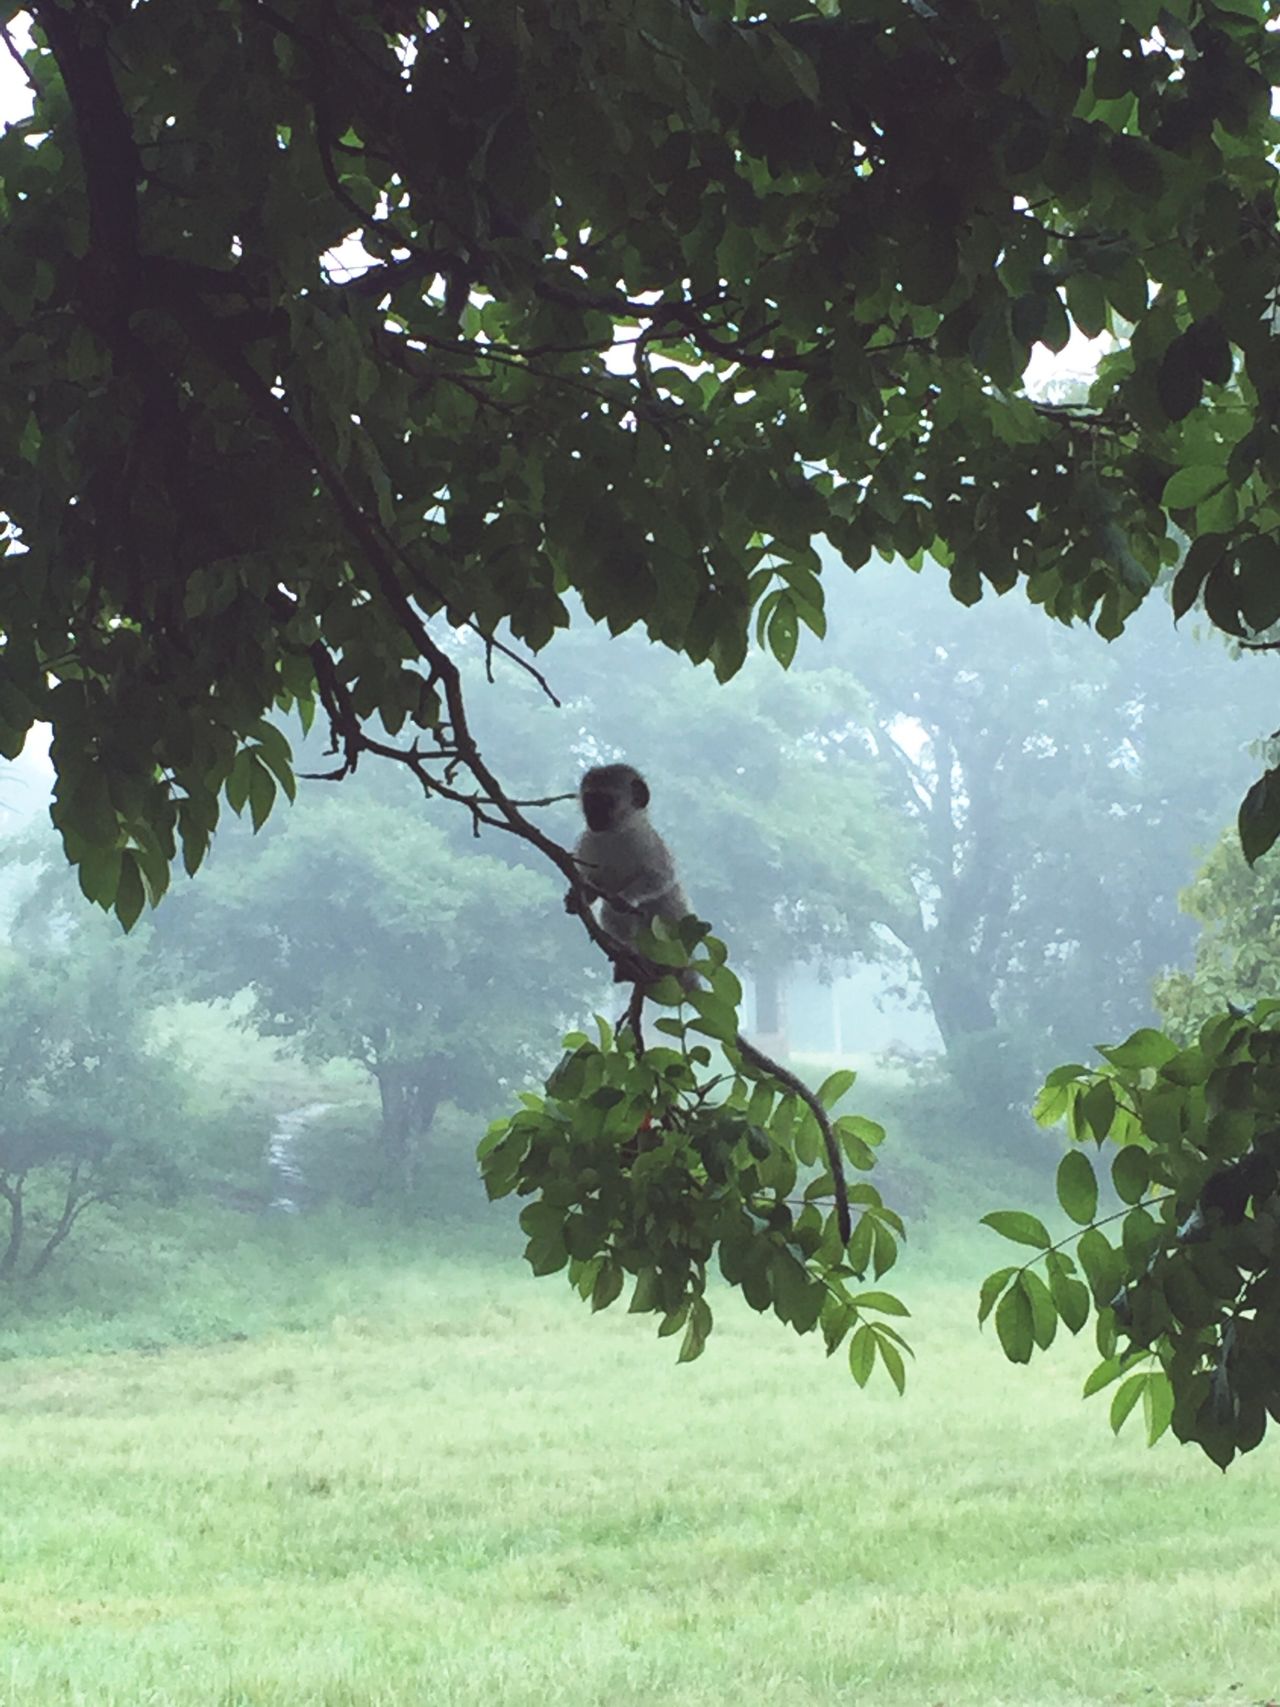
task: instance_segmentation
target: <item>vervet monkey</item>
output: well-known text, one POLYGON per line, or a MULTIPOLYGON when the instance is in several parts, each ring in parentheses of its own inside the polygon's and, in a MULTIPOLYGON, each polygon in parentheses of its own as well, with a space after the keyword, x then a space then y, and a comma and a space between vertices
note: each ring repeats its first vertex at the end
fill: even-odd
MULTIPOLYGON (((587 826, 575 846, 574 859, 591 902, 601 901, 600 923, 610 936, 625 945, 633 943, 641 925, 658 918, 675 925, 691 912, 669 848, 647 818, 651 792, 643 776, 629 764, 613 764, 590 768, 580 781, 579 798, 587 826)), ((779 1081, 811 1109, 822 1133, 833 1184, 841 1240, 847 1246, 851 1236, 851 1218, 841 1154, 829 1117, 810 1088, 739 1034, 735 1041, 740 1054, 752 1065, 779 1081)), ((687 991, 697 990, 699 978, 687 968, 676 974, 687 991)), ((580 910, 580 894, 571 888, 564 897, 567 912, 580 910)), ((627 981, 627 973, 615 964, 615 982, 627 981)))
MULTIPOLYGON (((633 943, 640 928, 658 918, 675 925, 692 911, 677 876, 673 855, 648 818, 650 791, 642 775, 630 765, 616 764, 591 768, 582 778, 578 794, 587 826, 575 846, 574 858, 590 897, 601 901, 600 923, 610 936, 627 945, 633 943)), ((566 910, 576 911, 580 905, 578 893, 570 889, 565 898, 566 910)), ((686 973, 680 978, 687 988, 696 986, 696 978, 686 973)), ((615 968, 615 981, 624 981, 626 974, 615 968)))

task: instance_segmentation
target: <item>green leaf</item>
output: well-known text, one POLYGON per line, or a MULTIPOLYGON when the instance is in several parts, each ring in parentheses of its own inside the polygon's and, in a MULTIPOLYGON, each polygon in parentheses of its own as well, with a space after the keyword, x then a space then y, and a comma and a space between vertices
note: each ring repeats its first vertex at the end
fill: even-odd
POLYGON ((1085 1284, 1061 1269, 1053 1268, 1049 1274, 1049 1287, 1055 1307, 1064 1324, 1072 1334, 1078 1333, 1088 1320, 1090 1308, 1090 1298, 1089 1291, 1085 1284))
POLYGON ((1175 620, 1179 620, 1195 603, 1207 579, 1225 559, 1228 542, 1224 535, 1216 533, 1202 533, 1193 543, 1174 580, 1171 597, 1175 620))
POLYGON ((796 46, 777 30, 770 33, 770 41, 774 51, 784 64, 797 89, 810 102, 816 104, 820 99, 820 83, 815 66, 804 50, 796 46))
POLYGON ((910 1317, 910 1310, 895 1296, 882 1291, 873 1290, 854 1296, 851 1302, 860 1309, 870 1309, 897 1317, 910 1317))
POLYGON ((1077 1248, 1077 1255, 1090 1285, 1095 1303, 1101 1306, 1109 1305, 1119 1288, 1123 1277, 1123 1263, 1119 1255, 1112 1247, 1103 1233, 1096 1228, 1089 1228, 1081 1235, 1077 1248))
POLYGON ((1108 299, 1123 318, 1135 325, 1147 311, 1150 294, 1146 271, 1136 255, 1130 255, 1107 281, 1108 299))
POLYGON ((712 1312, 704 1297, 699 1296, 694 1299, 689 1312, 687 1329, 677 1360, 678 1364, 694 1360, 701 1355, 713 1324, 712 1312))
POLYGON ((870 1152, 884 1141, 885 1133, 883 1126, 861 1115, 851 1114, 838 1117, 833 1123, 833 1129, 854 1166, 865 1169, 874 1165, 874 1157, 870 1152))
POLYGON ((881 1359, 900 1396, 904 1393, 906 1380, 905 1362, 897 1346, 884 1334, 872 1326, 871 1331, 875 1336, 877 1348, 881 1359))
POLYGON ((690 1309, 690 1301, 686 1299, 674 1308, 665 1312, 657 1328, 658 1338, 672 1337, 684 1327, 688 1318, 690 1309))
POLYGON ((1042 1222, 1028 1212, 1011 1210, 991 1212, 981 1218, 981 1223, 990 1227, 1000 1235, 1014 1242, 1047 1250, 1053 1243, 1042 1222))
POLYGON ((1029 1270, 1024 1272, 1018 1283, 1027 1296, 1032 1311, 1032 1329, 1035 1342, 1040 1349, 1048 1349, 1056 1335, 1058 1315, 1050 1290, 1037 1274, 1029 1270))
POLYGON ((1161 498, 1163 506, 1170 509, 1186 509, 1196 507, 1206 498, 1226 485, 1228 478, 1227 468, 1221 463, 1188 466, 1178 470, 1166 482, 1161 498))
POLYGON ((1242 852, 1250 866, 1271 848, 1280 832, 1280 768, 1271 768, 1246 793, 1238 814, 1238 831, 1242 852))
POLYGON ((142 913, 145 903, 145 888, 136 850, 127 848, 122 851, 119 876, 115 894, 115 913, 125 931, 130 930, 142 913))
POLYGON ((1045 1084, 1047 1088, 1057 1088, 1077 1081, 1087 1075, 1088 1069, 1080 1063, 1066 1063, 1052 1070, 1046 1077, 1045 1084))
POLYGON ((824 1304, 821 1319, 821 1323, 828 1356, 832 1355, 844 1338, 845 1334, 857 1324, 857 1311, 851 1306, 829 1296, 824 1304))
POLYGON ((772 1286, 774 1309, 778 1317, 802 1333, 811 1330, 819 1318, 825 1293, 821 1284, 811 1276, 803 1264, 787 1248, 775 1251, 769 1263, 769 1275, 772 1286))
POLYGON ((1234 488, 1229 483, 1209 496, 1196 509, 1196 528, 1201 532, 1229 533, 1235 527, 1239 517, 1239 498, 1234 488))
POLYGON ((1015 1284, 1003 1296, 995 1312, 996 1331, 1008 1361, 1025 1364, 1030 1361, 1034 1344, 1034 1322, 1031 1300, 1021 1284, 1015 1284))
POLYGON ((1191 358, 1205 381, 1224 386, 1231 378, 1233 363, 1231 344, 1218 321, 1211 316, 1199 321, 1184 334, 1184 340, 1191 358))
POLYGON ((797 1120, 794 1132, 793 1141, 796 1159, 802 1168, 815 1166, 824 1150, 821 1130, 811 1110, 805 1108, 797 1120))
MULTIPOLYGON (((893 1266, 897 1258, 897 1246, 892 1234, 882 1219, 873 1219, 873 1239, 872 1268, 874 1276, 878 1279, 893 1266)), ((890 1214, 886 1209, 884 1216, 890 1214)))
POLYGON ((1045 315, 1039 340, 1053 353, 1060 353, 1070 341, 1071 327, 1062 299, 1056 290, 1050 290, 1045 299, 1045 315))
POLYGON ((246 748, 238 753, 226 782, 225 791, 228 803, 236 814, 240 815, 248 800, 253 768, 251 752, 246 748))
POLYGON ((1102 1142, 1108 1135, 1114 1120, 1117 1106, 1114 1088, 1109 1080, 1100 1077, 1089 1089, 1080 1100, 1080 1114, 1093 1132, 1098 1142, 1102 1142))
POLYGON ((768 625, 768 645, 783 669, 789 668, 794 658, 798 644, 799 626, 795 604, 789 593, 782 593, 768 625))
POLYGON ((1082 1397, 1089 1398, 1118 1378, 1124 1372, 1126 1365, 1124 1360, 1118 1357, 1109 1357, 1102 1360, 1091 1372, 1083 1385, 1082 1397))
POLYGON ((1280 548, 1272 537, 1254 536, 1241 544, 1238 550, 1236 596, 1239 612, 1248 626, 1255 634, 1264 632, 1280 621, 1280 548))
POLYGON ((614 1302, 620 1294, 623 1286, 624 1278, 623 1270, 617 1263, 605 1262, 600 1268, 591 1291, 591 1310, 596 1312, 606 1308, 614 1302))
POLYGON ((819 1101, 826 1110, 831 1111, 849 1091, 857 1079, 857 1072, 848 1068, 831 1073, 823 1082, 816 1094, 819 1101))
POLYGON ((122 850, 115 846, 104 848, 90 846, 82 855, 78 868, 78 878, 80 889, 87 899, 107 909, 111 908, 115 900, 121 871, 122 850))
POLYGON ((1122 1201, 1130 1205, 1138 1203, 1145 1194, 1150 1184, 1150 1159, 1148 1153, 1138 1145, 1127 1145, 1118 1152, 1111 1165, 1112 1180, 1118 1195, 1122 1201))
POLYGON ((659 1278, 656 1269, 649 1267, 640 1270, 637 1276, 631 1299, 628 1306, 628 1313, 648 1313, 660 1308, 661 1292, 659 1278))
POLYGON ((1147 1374, 1139 1372, 1129 1376, 1116 1391, 1110 1407, 1110 1423, 1114 1433, 1118 1433, 1123 1424, 1143 1394, 1148 1378, 1147 1374))
POLYGON ((270 735, 270 739, 264 738, 259 753, 260 760, 268 766, 290 803, 296 799, 297 784, 292 765, 292 755, 287 740, 270 725, 261 725, 265 735, 270 735))
POLYGON ((871 1215, 863 1213, 855 1225, 846 1253, 848 1264, 851 1270, 860 1277, 865 1274, 872 1262, 873 1244, 876 1225, 871 1215))
POLYGON ((856 1383, 861 1387, 865 1387, 874 1366, 878 1342, 869 1325, 863 1324, 853 1335, 850 1342, 848 1355, 850 1370, 856 1383))
POLYGON ((1070 275, 1065 284, 1067 304, 1072 318, 1083 334, 1090 339, 1095 338, 1108 328, 1108 309, 1106 297, 1102 284, 1094 275, 1083 273, 1070 275))
POLYGON ((1148 1373, 1142 1396, 1148 1443, 1152 1446, 1166 1432, 1172 1421, 1175 1399, 1174 1391, 1168 1375, 1161 1369, 1148 1373))
POLYGON ((248 794, 252 824, 255 833, 259 831, 269 814, 276 796, 276 784, 272 775, 257 753, 253 752, 251 756, 251 766, 249 775, 248 794))
POLYGON ((1098 1189, 1094 1170, 1087 1156, 1080 1149, 1072 1149, 1064 1155, 1057 1170, 1056 1185, 1058 1200, 1065 1212, 1079 1224, 1086 1225, 1092 1222, 1097 1211, 1098 1189))
POLYGON ((980 1325, 985 1322, 1000 1295, 1013 1277, 1021 1271, 1015 1266, 1007 1266, 992 1273, 983 1281, 980 1292, 978 1319, 980 1325))
POLYGON ((1142 1028, 1134 1032, 1123 1044, 1107 1047, 1099 1046, 1099 1052, 1114 1065, 1123 1069, 1159 1068, 1178 1053, 1177 1045, 1164 1033, 1152 1028, 1142 1028))
POLYGON ((1142 1270, 1161 1241, 1161 1226, 1144 1207, 1135 1207, 1126 1215, 1122 1225, 1122 1242, 1125 1258, 1129 1261, 1131 1273, 1142 1270))

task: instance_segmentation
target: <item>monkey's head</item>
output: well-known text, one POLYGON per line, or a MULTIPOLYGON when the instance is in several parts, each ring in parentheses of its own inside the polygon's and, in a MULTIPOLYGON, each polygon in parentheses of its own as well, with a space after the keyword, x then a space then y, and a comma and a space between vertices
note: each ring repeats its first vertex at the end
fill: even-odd
POLYGON ((619 829, 635 814, 646 810, 650 799, 650 791, 642 775, 631 766, 624 763, 591 768, 582 778, 579 791, 582 808, 589 829, 595 832, 606 832, 619 829))

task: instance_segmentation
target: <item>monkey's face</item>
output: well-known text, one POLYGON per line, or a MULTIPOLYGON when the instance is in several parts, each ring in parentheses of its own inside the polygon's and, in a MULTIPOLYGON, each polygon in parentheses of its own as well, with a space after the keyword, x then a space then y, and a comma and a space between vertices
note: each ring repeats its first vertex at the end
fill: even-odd
POLYGON ((583 812, 589 829, 595 832, 607 832, 618 827, 624 815, 623 804, 615 791, 595 788, 583 789, 581 798, 583 812))
POLYGON ((645 811, 649 802, 649 791, 644 779, 632 766, 620 764, 593 768, 584 775, 580 787, 581 804, 588 827, 595 833, 619 830, 633 814, 645 811))

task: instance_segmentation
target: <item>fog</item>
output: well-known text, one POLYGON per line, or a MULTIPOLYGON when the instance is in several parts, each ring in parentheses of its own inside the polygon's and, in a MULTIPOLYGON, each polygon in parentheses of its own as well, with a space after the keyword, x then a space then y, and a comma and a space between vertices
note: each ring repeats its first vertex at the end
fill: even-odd
MULTIPOLYGON (((512 665, 491 684, 470 669, 474 723, 493 768, 522 799, 569 794, 584 764, 625 757, 650 777, 653 818, 674 849, 695 910, 724 938, 747 989, 744 1020, 754 1038, 813 1078, 846 1064, 861 1075, 852 1102, 889 1119, 885 1164, 945 1215, 949 1158, 1051 1162, 1052 1140, 1028 1148, 1026 1109, 1046 1068, 1159 1019, 1153 996, 1162 974, 1191 964, 1196 932, 1177 902, 1260 766, 1255 745, 1270 723, 1265 660, 1237 656, 1153 599, 1115 644, 1050 622, 1015 596, 958 606, 940 569, 874 564, 856 576, 831 569, 828 638, 804 644, 789 674, 758 655, 725 687, 635 634, 609 640, 582 621, 540 658, 562 707, 512 665)), ((491 830, 476 841, 464 813, 431 799, 398 766, 369 762, 341 784, 306 781, 293 809, 279 804, 260 834, 226 811, 205 869, 175 890, 127 939, 79 896, 46 818, 50 772, 41 741, 5 771, 0 910, 9 944, 0 1030, 7 1098, 7 1178, 25 1175, 24 1233, 4 1272, 16 1283, 64 1219, 68 1177, 78 1166, 84 1225, 148 1202, 219 1203, 245 1215, 300 1215, 336 1205, 358 1215, 509 1221, 477 1188, 472 1156, 478 1135, 555 1062, 563 1030, 620 1004, 594 949, 560 904, 559 879, 522 845, 491 830)), ((286 728, 300 771, 327 769, 325 730, 286 728)), ((577 811, 569 799, 538 813, 546 830, 570 845, 577 811)), ((77 1239, 68 1231, 44 1262, 75 1263, 77 1239)))
MULTIPOLYGON (((560 1058, 562 1033, 623 1005, 552 872, 524 847, 423 794, 399 766, 366 762, 343 783, 306 782, 259 830, 226 812, 207 863, 126 935, 81 896, 47 820, 48 769, 39 746, 7 770, 0 861, 0 1337, 11 1489, 5 1540, 22 1626, 8 1648, 13 1701, 61 1701, 77 1676, 103 1701, 418 1700, 428 1653, 431 1700, 722 1700, 727 1670, 762 1698, 834 1701, 832 1676, 871 1678, 876 1703, 1098 1700, 1124 1672, 1180 1701, 1239 1677, 1255 1699, 1272 1659, 1275 1583, 1263 1560, 1276 1474, 1260 1452, 1222 1484, 1199 1458, 1110 1436, 1099 1402, 1080 1408, 1088 1345, 1064 1344, 1020 1370, 973 1323, 977 1281, 1005 1255, 976 1221, 990 1207, 1051 1203, 1060 1137, 1033 1128, 1026 1111, 1044 1069, 1155 1019, 1166 969, 1193 967, 1197 928, 1177 904, 1261 763, 1249 747, 1270 725, 1267 665, 1173 624, 1157 600, 1116 644, 1055 626, 1013 596, 962 610, 937 569, 881 565, 830 575, 830 634, 785 672, 757 656, 725 687, 645 642, 576 626, 540 658, 562 707, 513 667, 491 685, 461 638, 476 727, 492 768, 522 800, 569 795, 584 764, 624 757, 642 767, 695 909, 723 936, 746 987, 743 1025, 814 1085, 839 1066, 858 1072, 842 1104, 886 1126, 873 1178, 907 1222, 905 1258, 887 1279, 911 1311, 906 1399, 878 1372, 860 1393, 846 1363, 710 1282, 715 1332, 696 1365, 624 1307, 591 1316, 561 1276, 529 1277, 516 1200, 487 1201, 475 1144, 560 1058), (1078 1592, 1099 1568, 1096 1537, 1125 1536, 1123 1594, 1078 1592), (1187 1649, 1153 1656, 1149 1632, 1162 1593, 1174 1596, 1187 1649)), ((324 729, 285 728, 300 771, 331 769, 324 729)), ((572 799, 529 810, 563 843, 577 834, 572 799)))

